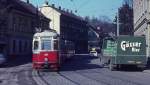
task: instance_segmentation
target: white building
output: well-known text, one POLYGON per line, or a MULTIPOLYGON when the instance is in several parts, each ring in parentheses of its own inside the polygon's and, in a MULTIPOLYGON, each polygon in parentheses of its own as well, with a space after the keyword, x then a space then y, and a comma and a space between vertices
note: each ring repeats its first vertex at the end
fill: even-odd
POLYGON ((61 13, 55 9, 53 8, 55 8, 54 4, 51 6, 47 4, 49 3, 47 3, 43 4, 43 5, 40 9, 40 10, 47 18, 51 19, 51 23, 50 21, 49 26, 51 29, 55 29, 58 33, 59 35, 60 33, 60 29, 59 31, 60 27, 60 19, 61 13))
POLYGON ((37 9, 36 7, 35 7, 27 0, 27 2, 24 2, 20 0, 0 0, 0 52, 5 54, 6 56, 7 57, 13 59, 14 57, 18 57, 18 58, 23 56, 30 57, 31 57, 32 53, 32 41, 33 35, 35 32, 35 28, 40 27, 42 27, 43 30, 48 28, 48 24, 50 20, 46 18, 46 17, 41 14, 43 13, 37 12, 37 9), (40 25, 39 23, 38 25, 39 21, 41 22, 40 25), (39 16, 37 16, 37 13, 38 13, 39 16), (40 17, 40 20, 38 18, 40 17))
POLYGON ((147 49, 147 56, 149 56, 150 58, 150 0, 133 0, 133 4, 134 18, 134 35, 146 36, 146 41, 148 46, 147 49))
POLYGON ((88 31, 87 22, 80 17, 76 15, 71 11, 70 12, 67 8, 67 10, 65 10, 60 7, 56 8, 54 4, 50 5, 49 6, 48 2, 44 2, 46 3, 40 8, 40 10, 43 14, 44 15, 49 19, 52 21, 49 23, 49 27, 52 29, 56 30, 59 35, 60 33, 60 38, 66 40, 73 41, 75 44, 76 53, 77 52, 87 51, 88 49, 88 31))

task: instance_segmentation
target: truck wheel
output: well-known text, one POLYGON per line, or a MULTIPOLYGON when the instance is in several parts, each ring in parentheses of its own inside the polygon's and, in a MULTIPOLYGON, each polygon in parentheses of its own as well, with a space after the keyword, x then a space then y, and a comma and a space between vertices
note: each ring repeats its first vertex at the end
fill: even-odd
POLYGON ((143 67, 139 68, 139 71, 143 72, 145 69, 146 68, 143 67))
POLYGON ((121 69, 121 65, 119 64, 117 64, 116 69, 120 69, 119 70, 121 69))

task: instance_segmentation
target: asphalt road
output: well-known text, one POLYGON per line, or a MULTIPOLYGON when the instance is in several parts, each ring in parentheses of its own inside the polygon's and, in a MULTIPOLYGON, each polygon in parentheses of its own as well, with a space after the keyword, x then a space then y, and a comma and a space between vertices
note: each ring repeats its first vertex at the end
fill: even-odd
POLYGON ((47 81, 47 84, 52 85, 149 85, 150 83, 150 74, 147 69, 147 71, 140 72, 137 68, 131 68, 133 67, 122 69, 121 69, 118 71, 110 71, 107 67, 103 68, 101 66, 99 60, 99 58, 97 57, 88 56, 81 55, 79 56, 75 56, 70 60, 69 60, 64 64, 59 73, 55 72, 48 72, 44 71, 40 72, 40 76, 45 80, 47 81))
POLYGON ((98 57, 94 57, 86 55, 76 55, 71 59, 65 62, 59 72, 41 71, 40 70, 39 75, 36 75, 32 74, 33 71, 31 66, 31 62, 28 62, 28 60, 21 59, 25 62, 19 62, 20 60, 12 62, 8 66, 2 67, 0 69, 0 85, 38 85, 40 84, 36 82, 39 81, 44 81, 44 83, 39 85, 149 85, 150 83, 150 72, 148 68, 147 70, 142 72, 138 71, 138 69, 129 68, 118 70, 120 71, 111 71, 106 67, 102 68, 100 64, 99 59, 98 57), (34 80, 37 79, 37 78, 42 80, 34 80))
POLYGON ((0 85, 37 85, 35 81, 33 80, 32 75, 31 58, 26 58, 22 57, 19 59, 20 58, 16 59, 15 59, 11 61, 7 62, 8 63, 4 66, 1 66, 0 69, 0 85))

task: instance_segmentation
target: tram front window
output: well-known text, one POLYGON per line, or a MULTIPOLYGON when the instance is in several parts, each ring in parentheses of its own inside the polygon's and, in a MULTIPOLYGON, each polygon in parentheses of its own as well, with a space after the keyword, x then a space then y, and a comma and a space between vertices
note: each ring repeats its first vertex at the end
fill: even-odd
POLYGON ((43 40, 42 43, 42 50, 52 50, 51 41, 49 40, 43 40))

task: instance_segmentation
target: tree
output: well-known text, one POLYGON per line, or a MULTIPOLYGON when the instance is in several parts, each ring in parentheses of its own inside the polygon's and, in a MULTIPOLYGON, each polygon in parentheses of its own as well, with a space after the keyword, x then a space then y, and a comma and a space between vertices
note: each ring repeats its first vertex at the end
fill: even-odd
POLYGON ((104 38, 109 36, 109 33, 113 33, 116 34, 116 25, 109 21, 112 21, 106 16, 99 16, 98 18, 96 17, 89 18, 88 16, 84 18, 86 19, 84 20, 88 21, 88 23, 94 27, 93 30, 97 32, 99 35, 99 45, 101 49, 102 45, 103 41, 102 41, 104 38))
POLYGON ((128 4, 124 4, 121 8, 120 6, 119 13, 119 23, 121 23, 119 29, 120 27, 120 34, 123 35, 133 35, 133 10, 128 4))
POLYGON ((104 33, 108 33, 112 32, 116 34, 116 28, 115 23, 114 25, 111 21, 110 23, 111 20, 106 16, 99 16, 98 18, 96 17, 89 18, 91 17, 87 16, 86 16, 85 19, 89 24, 93 26, 95 31, 98 33, 100 34, 98 35, 103 35, 104 33))

